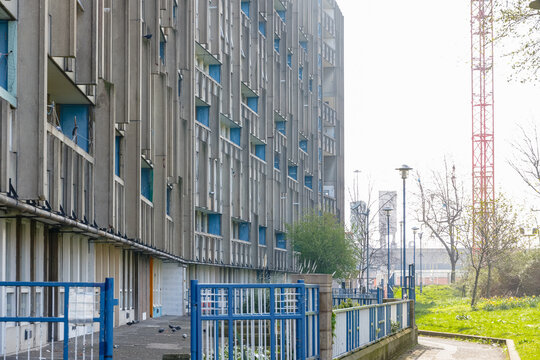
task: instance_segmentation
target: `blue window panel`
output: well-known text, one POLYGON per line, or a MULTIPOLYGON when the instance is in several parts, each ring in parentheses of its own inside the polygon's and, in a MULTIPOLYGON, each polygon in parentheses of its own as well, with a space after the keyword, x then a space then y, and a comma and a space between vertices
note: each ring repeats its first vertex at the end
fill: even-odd
POLYGON ((305 186, 309 188, 309 189, 313 189, 313 177, 311 176, 307 176, 306 174, 305 179, 304 183, 305 185, 305 186))
POLYGON ((160 41, 160 55, 161 63, 164 64, 165 64, 165 43, 164 41, 160 41))
POLYGON ((258 237, 259 241, 259 245, 266 245, 266 227, 262 226, 259 226, 259 235, 258 237))
POLYGON ((303 78, 303 67, 300 66, 299 69, 299 79, 302 80, 303 78))
POLYGON ((231 142, 235 143, 235 144, 240 146, 241 138, 241 128, 231 128, 230 131, 230 138, 231 142))
POLYGON ((178 74, 178 81, 177 79, 178 85, 177 83, 178 89, 177 88, 178 93, 178 97, 182 96, 181 95, 182 84, 182 80, 183 78, 181 74, 178 74))
POLYGON ((280 43, 280 39, 279 38, 275 38, 274 41, 274 48, 278 53, 280 52, 279 47, 280 43))
POLYGON ((266 36, 266 22, 264 21, 259 21, 259 32, 264 36, 266 36))
POLYGON ((172 189, 168 186, 167 185, 166 200, 166 214, 169 215, 170 215, 170 205, 172 189))
POLYGON ((241 4, 241 8, 242 12, 243 12, 248 16, 246 17, 250 17, 250 2, 248 1, 242 1, 241 4))
POLYGON ((221 65, 219 64, 215 64, 217 65, 209 65, 209 74, 216 82, 221 83, 221 65))
POLYGON ((310 79, 309 82, 309 91, 312 92, 313 90, 313 79, 310 79))
POLYGON ((120 176, 120 152, 121 140, 121 136, 117 136, 119 135, 115 136, 115 174, 116 176, 120 176))
POLYGON ((266 149, 266 145, 262 144, 260 145, 256 145, 255 148, 255 155, 262 160, 266 161, 265 154, 266 149))
POLYGON ((88 124, 89 120, 89 109, 88 105, 75 104, 77 105, 60 105, 60 124, 62 132, 76 143, 80 147, 85 151, 88 152, 89 148, 89 128, 88 124))
POLYGON ((308 150, 307 148, 308 144, 308 141, 306 140, 301 140, 299 143, 299 148, 305 152, 309 151, 308 150))
POLYGON ((280 168, 280 157, 278 153, 275 153, 274 158, 274 168, 279 170, 280 168))
POLYGON ((292 55, 293 54, 289 53, 287 55, 287 65, 290 67, 292 67, 292 55))
POLYGON ((318 130, 321 131, 322 129, 322 118, 320 117, 318 117, 318 130))
POLYGON ((300 41, 299 43, 300 45, 304 50, 305 51, 307 52, 308 50, 308 45, 307 41, 300 41))
POLYGON ((289 166, 288 169, 288 176, 295 180, 297 180, 297 166, 289 166))
POLYGON ((221 214, 208 214, 208 233, 215 235, 221 236, 221 214))
POLYGON ((322 162, 322 150, 320 147, 318 150, 318 154, 319 162, 322 162))
POLYGON ((286 11, 284 10, 281 10, 277 11, 278 14, 283 21, 284 22, 286 22, 286 11))
POLYGON ((285 249, 286 249, 286 243, 285 234, 283 233, 276 233, 276 248, 285 249))
POLYGON ((153 169, 151 168, 141 168, 141 195, 151 202, 153 202, 153 169))
POLYGON ((0 82, 0 86, 7 90, 8 66, 8 51, 9 53, 8 46, 8 22, 3 19, 0 23, 0 82))
POLYGON ((208 127, 209 125, 209 106, 197 106, 196 109, 196 120, 202 124, 208 127))
POLYGON ((177 16, 177 9, 178 7, 176 3, 174 3, 173 8, 173 19, 176 20, 177 16))
POLYGON ((247 104, 250 109, 257 113, 258 113, 258 97, 248 97, 247 100, 247 104))
POLYGON ((284 135, 286 135, 286 125, 285 121, 278 121, 280 122, 276 122, 276 129, 284 135))
POLYGON ((239 240, 246 241, 250 241, 249 236, 249 223, 239 223, 239 240))

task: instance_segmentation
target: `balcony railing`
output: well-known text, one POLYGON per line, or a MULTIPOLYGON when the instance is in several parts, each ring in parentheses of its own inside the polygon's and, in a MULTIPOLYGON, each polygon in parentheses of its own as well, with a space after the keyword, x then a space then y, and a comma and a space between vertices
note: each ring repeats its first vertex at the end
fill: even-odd
POLYGON ((166 218, 166 236, 164 250, 170 253, 174 253, 174 223, 171 217, 167 215, 166 218))
POLYGON ((212 96, 220 97, 221 93, 221 85, 219 84, 207 74, 198 68, 196 68, 195 85, 195 96, 211 106, 212 102, 212 96))
POLYGON ((249 123, 250 135, 254 136, 259 139, 263 139, 263 129, 260 123, 258 114, 255 112, 245 104, 242 103, 242 119, 244 126, 249 123))
POLYGON ((113 222, 113 226, 115 230, 122 232, 120 233, 125 233, 125 196, 124 185, 123 181, 119 178, 115 176, 114 185, 114 193, 113 218, 114 218, 113 222))
POLYGON ((231 264, 234 265, 248 267, 252 265, 252 258, 250 253, 251 245, 252 243, 236 239, 231 239, 231 264))
POLYGON ((258 245, 258 254, 257 258, 258 260, 257 267, 260 268, 264 268, 268 266, 267 250, 267 246, 265 245, 258 245))
POLYGON ((274 31, 276 35, 280 38, 282 37, 282 34, 285 30, 286 25, 285 24, 282 19, 275 10, 274 12, 274 31))
POLYGON ((331 66, 335 66, 335 50, 329 45, 324 41, 322 43, 322 55, 324 60, 331 66))
POLYGON ((223 263, 223 237, 206 233, 196 232, 194 234, 194 258, 193 260, 201 262, 214 263, 223 263))
POLYGON ((325 134, 323 136, 323 150, 325 154, 326 155, 330 155, 332 156, 336 154, 335 149, 335 140, 331 137, 325 134))
POLYGON ((336 125, 337 116, 337 112, 328 104, 327 103, 323 103, 322 108, 322 120, 326 123, 331 125, 334 126, 336 125))
POLYGON ((325 212, 327 212, 335 214, 336 212, 336 200, 326 195, 324 195, 323 198, 323 208, 325 212))
POLYGON ((279 248, 275 248, 274 251, 274 268, 277 270, 287 270, 287 250, 279 248))
POLYGON ((142 242, 148 245, 154 246, 154 228, 153 213, 154 209, 153 208, 153 204, 149 201, 143 196, 141 194, 140 198, 141 210, 141 216, 140 220, 141 228, 141 238, 142 242))

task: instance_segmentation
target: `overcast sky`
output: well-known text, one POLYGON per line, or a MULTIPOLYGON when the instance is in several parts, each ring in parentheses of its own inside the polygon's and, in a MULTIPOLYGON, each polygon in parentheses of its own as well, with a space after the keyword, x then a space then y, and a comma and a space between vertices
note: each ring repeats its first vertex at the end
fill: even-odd
MULTIPOLYGON (((432 169, 441 169, 444 156, 455 161, 458 173, 462 175, 467 191, 471 189, 471 98, 470 45, 470 0, 449 1, 431 0, 337 0, 345 18, 345 151, 346 204, 348 208, 356 170, 361 170, 359 176, 360 198, 365 200, 369 181, 372 185, 376 197, 379 190, 401 190, 401 180, 395 168, 402 164, 406 164, 426 174, 432 169)), ((519 139, 518 123, 527 126, 540 120, 540 85, 508 82, 510 60, 499 52, 495 57, 495 147, 496 187, 521 203, 528 198, 528 207, 540 208, 539 201, 533 199, 506 162, 512 157, 511 143, 519 139)), ((407 220, 407 228, 417 225, 410 214, 407 220)), ((416 190, 414 177, 407 182, 411 190, 416 190)))

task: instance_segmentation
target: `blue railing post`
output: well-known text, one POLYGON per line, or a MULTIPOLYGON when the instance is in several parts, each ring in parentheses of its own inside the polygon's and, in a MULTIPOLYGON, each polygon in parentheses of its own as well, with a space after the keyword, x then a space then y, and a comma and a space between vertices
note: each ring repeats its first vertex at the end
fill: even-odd
POLYGON ((69 359, 69 297, 70 287, 66 285, 64 288, 64 329, 63 333, 64 333, 63 356, 64 359, 69 359))
POLYGON ((303 280, 298 280, 298 284, 302 285, 298 290, 299 295, 298 296, 298 305, 301 316, 299 320, 299 324, 298 329, 299 337, 298 335, 299 342, 297 346, 298 352, 298 358, 301 360, 305 360, 306 356, 305 357, 306 335, 306 307, 305 298, 306 288, 303 280))
MULTIPOLYGON (((197 302, 199 289, 198 288, 198 280, 190 280, 191 302, 191 360, 197 360, 199 359, 197 351, 198 349, 198 321, 197 316, 199 305, 198 300, 197 302)), ((231 330, 231 325, 229 322, 229 335, 231 330)), ((229 352, 233 351, 230 347, 229 352)), ((230 302, 230 296, 229 298, 229 304, 230 302)), ((231 315, 229 312, 229 316, 231 315)))
POLYGON ((99 360, 104 360, 106 339, 105 334, 105 284, 100 285, 100 300, 99 307, 100 305, 99 312, 100 316, 99 321, 100 325, 99 336, 99 360))
POLYGON ((114 299, 114 278, 105 278, 105 327, 105 352, 104 359, 113 359, 113 350, 114 340, 113 336, 114 320, 114 306, 118 304, 118 299, 114 299))

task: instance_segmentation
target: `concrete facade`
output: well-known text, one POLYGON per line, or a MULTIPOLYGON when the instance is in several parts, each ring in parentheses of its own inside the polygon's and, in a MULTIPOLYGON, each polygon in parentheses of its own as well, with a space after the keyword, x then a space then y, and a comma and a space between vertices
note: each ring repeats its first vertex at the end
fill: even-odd
MULTIPOLYGON (((181 315, 185 310, 185 292, 190 279, 208 282, 278 281, 297 269, 296 256, 285 236, 285 224, 294 222, 308 209, 333 212, 343 221, 344 210, 343 143, 343 17, 334 0, 158 0, 0 0, 0 56, 7 60, 0 67, 0 281, 102 281, 107 277, 115 277, 115 296, 120 300, 115 319, 116 325, 166 314, 181 315)), ((4 310, 15 294, 5 293, 1 296, 4 310)))

